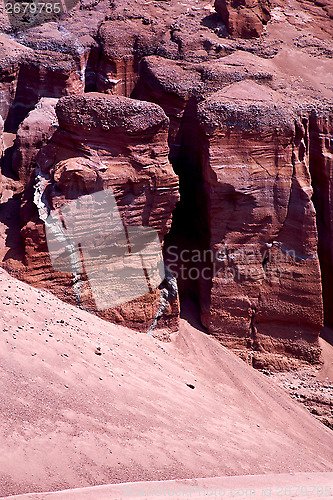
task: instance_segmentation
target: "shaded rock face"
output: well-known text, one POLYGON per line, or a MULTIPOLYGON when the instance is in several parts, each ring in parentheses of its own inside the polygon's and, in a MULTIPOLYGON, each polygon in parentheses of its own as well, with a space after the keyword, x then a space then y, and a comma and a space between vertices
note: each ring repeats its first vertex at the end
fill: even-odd
POLYGON ((329 327, 333 328, 333 310, 332 306, 333 288, 333 197, 332 189, 333 183, 333 108, 328 108, 320 112, 313 112, 310 117, 310 135, 309 140, 311 173, 313 182, 314 193, 313 199, 317 212, 317 221, 319 240, 318 251, 321 263, 323 286, 323 292, 325 323, 329 327))
POLYGON ((143 27, 140 28, 137 23, 128 20, 126 21, 108 21, 103 24, 99 32, 99 37, 102 49, 100 58, 97 69, 97 76, 96 87, 97 91, 130 97, 138 79, 138 64, 143 55, 153 53, 156 45, 156 37, 150 30, 143 27))
POLYGON ((214 5, 217 12, 220 15, 228 30, 231 34, 238 37, 249 38, 259 37, 263 32, 264 26, 270 19, 270 10, 271 4, 270 0, 216 0, 214 5))
POLYGON ((58 99, 54 98, 41 98, 36 106, 21 123, 18 129, 15 142, 15 148, 12 160, 12 168, 17 174, 20 180, 25 184, 27 184, 34 168, 37 154, 41 148, 47 143, 55 131, 58 127, 58 120, 55 111, 55 107, 58 99))
MULTIPOLYGON (((4 123, 2 118, 0 114, 0 160, 2 160, 3 153, 4 149, 3 135, 4 127, 4 123)), ((0 171, 0 198, 1 200, 2 188, 2 175, 0 171)))
POLYGON ((293 110, 276 95, 260 89, 255 83, 246 86, 246 93, 241 82, 216 94, 200 105, 199 113, 203 136, 202 158, 204 190, 207 194, 212 264, 212 281, 201 281, 201 313, 203 322, 209 330, 235 349, 249 348, 258 351, 252 361, 255 366, 262 364, 261 357, 269 358, 269 353, 292 353, 301 358, 311 361, 319 360, 317 338, 322 326, 321 276, 317 251, 316 215, 312 201, 312 190, 309 169, 309 147, 308 114, 300 109, 293 110), (252 95, 259 97, 261 102, 252 99, 252 95))
POLYGON ((65 95, 78 94, 83 93, 84 86, 79 69, 75 61, 70 55, 49 51, 35 51, 31 57, 26 57, 26 59, 20 68, 14 100, 7 118, 6 123, 8 130, 16 130, 19 124, 32 109, 41 97, 60 97, 65 95))
POLYGON ((2 118, 0 115, 0 159, 2 156, 4 148, 3 137, 4 127, 4 123, 2 118))
POLYGON ((26 55, 30 53, 31 50, 12 40, 7 36, 0 34, 0 114, 4 121, 6 121, 9 111, 14 101, 18 80, 20 67, 26 55))
MULTIPOLYGON (((157 105, 125 98, 92 93, 83 96, 67 97, 59 100, 56 110, 59 126, 48 145, 42 148, 37 158, 37 168, 41 179, 47 179, 44 194, 46 207, 55 209, 63 207, 66 202, 84 195, 112 188, 124 226, 146 226, 156 229, 161 241, 170 228, 172 212, 178 200, 178 180, 168 160, 168 147, 167 142, 168 120, 162 109, 157 105)), ((70 290, 71 280, 68 275, 62 275, 51 268, 45 241, 44 226, 38 218, 33 202, 32 185, 26 191, 22 212, 22 235, 25 245, 28 273, 26 280, 49 287, 63 298, 73 299, 73 294, 70 290)), ((160 290, 154 290, 150 293, 133 301, 101 313, 103 317, 142 331, 147 330, 152 322, 159 307, 160 290)), ((176 300, 163 317, 164 325, 174 330, 178 324, 178 306, 176 300)), ((87 281, 83 294, 82 305, 92 311, 97 311, 87 281)))

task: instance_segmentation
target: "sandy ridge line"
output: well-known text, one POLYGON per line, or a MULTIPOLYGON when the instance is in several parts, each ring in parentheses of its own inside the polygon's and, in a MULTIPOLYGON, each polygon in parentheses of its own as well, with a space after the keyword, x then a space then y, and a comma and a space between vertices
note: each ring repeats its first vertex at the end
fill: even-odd
POLYGON ((5 497, 0 499, 21 500, 116 500, 133 499, 140 500, 148 498, 171 498, 175 499, 190 498, 194 500, 205 498, 269 498, 273 499, 310 498, 333 498, 333 472, 322 473, 270 474, 266 475, 236 476, 169 481, 137 482, 107 485, 67 490, 49 493, 34 493, 5 497))

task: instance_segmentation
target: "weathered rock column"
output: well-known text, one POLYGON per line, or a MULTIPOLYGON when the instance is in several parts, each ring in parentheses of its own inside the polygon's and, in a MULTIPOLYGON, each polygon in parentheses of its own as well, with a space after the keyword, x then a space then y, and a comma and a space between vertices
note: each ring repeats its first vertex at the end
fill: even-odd
POLYGON ((313 182, 314 194, 313 198, 317 213, 318 238, 319 236, 318 250, 322 272, 323 292, 325 324, 333 329, 333 111, 332 107, 327 107, 321 110, 315 110, 310 114, 309 127, 310 169, 313 182))
MULTIPOLYGON (((42 148, 37 158, 37 174, 44 193, 38 199, 44 201, 46 210, 65 209, 66 203, 85 195, 112 188, 123 224, 128 227, 128 234, 131 239, 130 229, 136 226, 153 228, 158 234, 161 241, 170 228, 172 212, 178 200, 178 178, 174 173, 168 159, 168 119, 161 108, 155 104, 102 94, 93 93, 82 96, 60 98, 56 108, 59 126, 48 145, 42 148)), ((49 287, 62 298, 73 301, 70 276, 52 269, 46 245, 44 225, 38 218, 33 201, 32 185, 26 191, 22 211, 23 226, 22 231, 25 246, 28 274, 26 279, 35 284, 49 287)), ((155 289, 139 298, 99 313, 103 317, 117 323, 143 331, 148 330, 160 305, 159 301, 160 291, 155 289)), ((157 326, 167 326, 175 330, 178 324, 178 300, 175 300, 157 326)), ((88 284, 82 293, 83 306, 94 312, 96 308, 88 284)), ((87 213, 87 220, 82 232, 87 231, 90 222, 87 213)))
POLYGON ((278 94, 258 85, 241 82, 213 95, 199 106, 203 143, 202 156, 205 191, 208 201, 209 224, 211 236, 210 245, 213 256, 213 275, 210 283, 202 283, 201 312, 202 322, 225 344, 237 350, 250 350, 254 366, 269 365, 284 366, 277 354, 292 355, 310 361, 318 360, 319 353, 317 341, 322 322, 321 280, 317 248, 316 216, 312 200, 312 190, 309 170, 308 131, 302 122, 302 110, 293 109, 282 101, 278 94))

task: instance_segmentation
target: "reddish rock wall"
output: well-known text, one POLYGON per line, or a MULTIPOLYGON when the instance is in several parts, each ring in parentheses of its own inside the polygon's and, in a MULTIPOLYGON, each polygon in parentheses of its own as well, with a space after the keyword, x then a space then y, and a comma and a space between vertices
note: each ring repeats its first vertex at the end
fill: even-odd
MULTIPOLYGON (((307 257, 315 254, 314 219, 308 165, 312 174, 319 232, 319 251, 322 261, 326 318, 330 318, 331 290, 330 175, 331 133, 326 123, 324 103, 332 101, 330 1, 290 0, 287 5, 281 0, 275 1, 266 27, 268 3, 253 1, 215 1, 227 10, 229 29, 234 21, 235 36, 231 38, 213 7, 203 0, 187 7, 178 2, 144 2, 139 5, 132 0, 107 3, 103 0, 96 3, 83 2, 59 21, 28 29, 11 37, 2 34, 0 38, 0 112, 6 121, 6 131, 14 131, 42 96, 60 97, 97 89, 107 94, 124 95, 158 103, 170 119, 168 139, 172 164, 180 178, 181 200, 175 212, 173 228, 166 238, 167 245, 176 245, 179 251, 212 251, 215 245, 222 245, 227 234, 233 251, 229 252, 228 269, 237 268, 242 276, 245 272, 242 262, 252 259, 255 272, 261 272, 262 295, 258 294, 257 284, 237 281, 222 306, 219 281, 195 278, 179 283, 198 298, 205 322, 216 334, 222 323, 235 325, 221 336, 237 349, 249 349, 254 362, 260 365, 262 359, 255 351, 293 352, 297 357, 316 358, 315 343, 321 319, 321 306, 318 297, 318 261, 307 257), (212 129, 204 122, 199 127, 198 106, 204 100, 200 110, 213 105, 218 116, 225 102, 236 102, 235 115, 218 117, 212 129), (293 245, 301 257, 296 263, 288 253, 282 266, 287 277, 279 285, 268 275, 272 270, 271 258, 278 259, 285 250, 284 244, 293 245), (273 121, 263 135, 255 120, 266 107, 273 121), (226 182, 219 177, 222 171, 210 162, 225 156, 239 166, 232 172, 233 163, 226 163, 226 182), (282 312, 290 323, 290 328, 278 326, 282 312), (301 98, 305 104, 284 113, 301 98), (299 242, 297 247, 291 227, 297 227, 299 242), (237 36, 261 35, 259 39, 242 39, 237 36), (302 298, 289 299, 297 291, 302 298), (248 126, 242 129, 239 124, 247 121, 248 126), (253 104, 247 104, 250 91, 253 104)), ((70 118, 66 118, 52 141, 39 156, 41 165, 50 176, 49 198, 60 204, 92 189, 115 185, 124 216, 140 222, 149 212, 141 190, 149 178, 146 162, 167 158, 166 131, 154 133, 164 152, 152 150, 153 159, 145 145, 147 137, 139 127, 133 152, 133 135, 109 134, 101 124, 81 125, 77 114, 84 112, 79 100, 75 101, 70 118), (112 169, 116 171, 115 177, 105 178, 112 169), (111 135, 118 138, 118 144, 110 143, 111 135), (109 142, 118 156, 110 155, 109 142), (131 166, 123 159, 129 156, 131 166)), ((18 181, 10 170, 12 149, 8 149, 2 169, 9 176, 3 180, 10 188, 6 195, 6 210, 11 213, 19 202, 19 193, 29 177, 41 139, 44 144, 53 129, 47 119, 43 126, 22 124, 16 141, 13 167, 22 180, 18 181)), ((22 217, 29 281, 38 285, 49 286, 51 282, 44 274, 49 265, 43 244, 43 226, 39 223, 33 204, 33 182, 32 178, 25 192, 22 217)), ((109 319, 145 328, 156 304, 150 296, 142 306, 128 305, 128 309, 109 315, 109 319)), ((17 227, 4 216, 3 232, 6 244, 1 255, 16 255, 17 227)), ((52 285, 59 295, 72 300, 71 280, 52 271, 52 285)), ((171 205, 154 196, 162 219, 165 215, 169 228, 171 205)), ((173 200, 174 187, 168 187, 173 200)), ((160 179, 161 171, 151 176, 160 179)), ((203 271, 198 262, 195 271, 203 271)), ((174 178, 168 163, 167 172, 174 178)))
POLYGON ((7 118, 7 128, 10 130, 16 130, 18 126, 28 113, 35 105, 41 97, 60 97, 65 95, 80 94, 84 92, 84 86, 79 69, 75 61, 70 55, 49 51, 41 51, 35 50, 31 56, 25 58, 24 62, 20 67, 14 102, 11 107, 10 112, 7 118))
POLYGON ((215 8, 218 14, 220 15, 228 30, 232 35, 247 38, 259 37, 263 33, 264 25, 270 20, 270 8, 271 4, 270 0, 215 0, 215 8))
POLYGON ((202 152, 204 188, 208 201, 209 224, 211 236, 210 245, 213 255, 213 276, 211 284, 202 283, 202 320, 209 330, 235 349, 252 348, 253 364, 257 366, 269 363, 269 353, 293 354, 309 361, 318 360, 319 351, 317 340, 322 324, 321 280, 317 249, 316 214, 311 200, 312 192, 309 168, 308 129, 301 110, 293 109, 278 96, 261 89, 254 83, 246 86, 246 93, 241 82, 214 95, 200 106, 199 113, 203 131, 202 152))
POLYGON ((114 20, 104 22, 99 31, 99 40, 101 47, 101 54, 97 70, 97 78, 96 87, 99 92, 103 92, 130 97, 133 90, 138 80, 138 68, 139 62, 142 56, 154 53, 156 45, 156 37, 149 26, 140 26, 137 22, 130 20, 124 21, 114 20))
POLYGON ((319 241, 318 251, 321 263, 323 286, 323 293, 325 320, 327 326, 333 327, 333 110, 330 106, 325 109, 312 112, 309 122, 310 134, 309 140, 310 158, 310 163, 314 192, 313 200, 317 211, 317 221, 319 241))
MULTIPOLYGON (((124 225, 133 226, 148 226, 155 229, 162 239, 170 228, 172 212, 178 199, 178 179, 169 163, 167 142, 168 120, 161 108, 155 104, 92 93, 84 96, 62 98, 57 105, 57 113, 60 128, 55 132, 50 143, 41 150, 37 162, 42 177, 49 177, 46 193, 47 204, 55 208, 78 196, 109 188, 113 188, 124 225)), ((26 279, 32 283, 49 287, 62 298, 73 300, 70 277, 56 272, 51 267, 45 242, 44 225, 39 221, 33 202, 33 193, 31 184, 26 191, 22 212, 23 225, 22 234, 25 243, 27 272, 26 279)), ((148 329, 159 307, 159 290, 111 310, 103 311, 102 316, 115 322, 144 331, 148 329)), ((165 325, 174 330, 178 323, 178 306, 176 300, 163 319, 165 325)), ((92 311, 96 311, 88 284, 83 295, 83 306, 92 311)))
POLYGON ((0 114, 5 122, 6 121, 11 106, 12 106, 15 96, 20 67, 25 57, 33 51, 19 44, 4 34, 0 34, 0 114))
POLYGON ((36 157, 41 147, 45 145, 58 127, 58 122, 55 111, 55 107, 58 99, 54 98, 41 98, 34 109, 28 115, 19 126, 16 137, 15 144, 15 148, 12 160, 12 168, 17 174, 20 180, 25 186, 30 179, 31 173, 35 165, 36 157))

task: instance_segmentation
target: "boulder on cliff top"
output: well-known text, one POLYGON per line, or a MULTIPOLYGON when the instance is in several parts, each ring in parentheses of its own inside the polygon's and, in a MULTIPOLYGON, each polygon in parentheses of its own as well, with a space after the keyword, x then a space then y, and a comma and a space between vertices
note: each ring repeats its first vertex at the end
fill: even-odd
POLYGON ((103 131, 126 131, 127 134, 133 134, 142 133, 146 131, 162 128, 167 128, 169 121, 161 107, 156 104, 132 99, 125 97, 114 96, 97 93, 89 93, 79 96, 70 96, 59 100, 56 109, 60 127, 69 130, 91 132, 96 133, 96 129, 100 129, 103 131))

